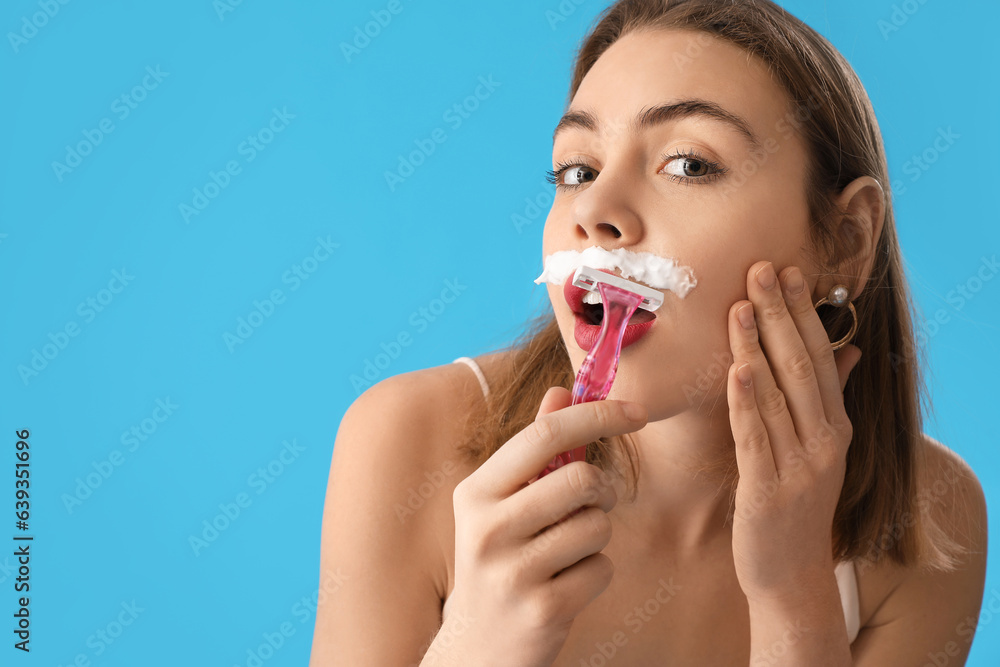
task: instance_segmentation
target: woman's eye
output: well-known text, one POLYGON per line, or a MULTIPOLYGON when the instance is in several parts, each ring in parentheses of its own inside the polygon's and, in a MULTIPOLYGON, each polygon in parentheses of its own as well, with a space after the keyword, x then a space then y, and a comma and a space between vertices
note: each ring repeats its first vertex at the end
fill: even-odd
POLYGON ((682 177, 699 177, 707 175, 711 172, 711 168, 708 162, 690 157, 677 157, 669 161, 664 167, 664 171, 670 175, 682 177))
POLYGON ((593 180, 593 173, 590 168, 582 165, 579 165, 570 167, 563 172, 563 184, 568 185, 580 185, 586 182, 593 180))
MULTIPOLYGON (((695 153, 676 154, 660 156, 666 162, 660 173, 664 173, 673 181, 686 184, 704 184, 712 182, 727 172, 726 168, 695 153)), ((598 172, 587 165, 580 163, 572 164, 560 163, 554 171, 548 171, 546 179, 549 183, 556 185, 557 189, 577 188, 596 179, 598 172)))

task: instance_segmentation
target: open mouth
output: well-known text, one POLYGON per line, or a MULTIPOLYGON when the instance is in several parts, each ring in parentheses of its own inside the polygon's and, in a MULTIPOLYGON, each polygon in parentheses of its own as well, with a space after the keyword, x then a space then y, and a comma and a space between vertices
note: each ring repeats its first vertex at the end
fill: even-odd
MULTIPOLYGON (((564 297, 572 312, 578 316, 583 323, 598 327, 603 322, 604 310, 599 291, 589 292, 585 289, 573 286, 571 281, 567 280, 563 286, 564 297)), ((638 307, 629 320, 628 325, 647 323, 655 319, 657 314, 638 307)), ((600 269, 611 275, 615 275, 612 271, 600 269)))
MULTIPOLYGON (((604 316, 604 309, 603 304, 590 304, 584 303, 581 315, 584 321, 588 324, 598 326, 602 324, 604 316)), ((635 312, 628 321, 628 325, 640 324, 654 320, 657 316, 649 311, 639 308, 635 312)))

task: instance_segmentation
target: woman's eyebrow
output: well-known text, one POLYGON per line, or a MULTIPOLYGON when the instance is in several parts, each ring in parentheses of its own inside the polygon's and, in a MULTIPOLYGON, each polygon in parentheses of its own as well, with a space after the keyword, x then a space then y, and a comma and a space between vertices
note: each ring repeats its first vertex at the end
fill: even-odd
MULTIPOLYGON (((722 122, 734 128, 747 139, 753 149, 760 149, 760 143, 747 120, 731 112, 714 102, 696 99, 689 99, 648 108, 636 114, 629 127, 630 133, 635 134, 663 123, 683 118, 698 116, 722 122)), ((558 134, 563 130, 574 127, 597 132, 600 124, 595 114, 585 110, 572 110, 563 115, 556 127, 553 136, 553 145, 558 134)))

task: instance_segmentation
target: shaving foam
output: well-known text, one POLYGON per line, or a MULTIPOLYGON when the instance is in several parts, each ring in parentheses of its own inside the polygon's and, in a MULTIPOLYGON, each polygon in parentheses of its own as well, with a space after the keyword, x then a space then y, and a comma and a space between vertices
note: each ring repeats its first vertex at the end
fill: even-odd
POLYGON ((690 267, 680 265, 676 260, 659 256, 648 252, 634 252, 621 248, 610 250, 597 246, 591 246, 582 251, 570 250, 557 251, 544 258, 544 269, 541 275, 533 281, 537 284, 544 283, 560 285, 575 272, 579 266, 587 266, 598 269, 621 270, 622 277, 640 282, 657 289, 669 289, 682 298, 696 286, 697 282, 690 267))

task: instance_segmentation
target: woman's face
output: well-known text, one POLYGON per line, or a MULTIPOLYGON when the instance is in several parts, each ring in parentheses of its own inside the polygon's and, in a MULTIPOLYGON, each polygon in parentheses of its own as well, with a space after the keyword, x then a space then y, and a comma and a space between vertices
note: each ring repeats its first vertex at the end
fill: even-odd
MULTIPOLYGON (((725 377, 731 358, 726 319, 732 303, 747 298, 746 279, 750 266, 760 260, 772 260, 776 271, 794 263, 812 284, 818 270, 807 256, 808 211, 805 186, 806 150, 794 129, 810 109, 793 109, 784 90, 771 80, 764 66, 733 45, 703 33, 684 31, 649 31, 621 38, 604 53, 587 74, 572 101, 569 112, 588 112, 596 122, 596 130, 572 122, 557 130, 553 151, 553 170, 561 164, 579 164, 557 175, 557 194, 544 228, 543 253, 597 246, 650 252, 673 259, 692 269, 698 285, 683 299, 668 290, 650 333, 622 351, 617 377, 609 398, 639 401, 648 408, 651 422, 689 410, 725 409, 725 377), (641 129, 635 128, 634 117, 656 106, 684 104, 641 129)), ((575 319, 560 285, 547 285, 548 291, 574 369, 578 369, 586 355, 574 338, 575 319)))

